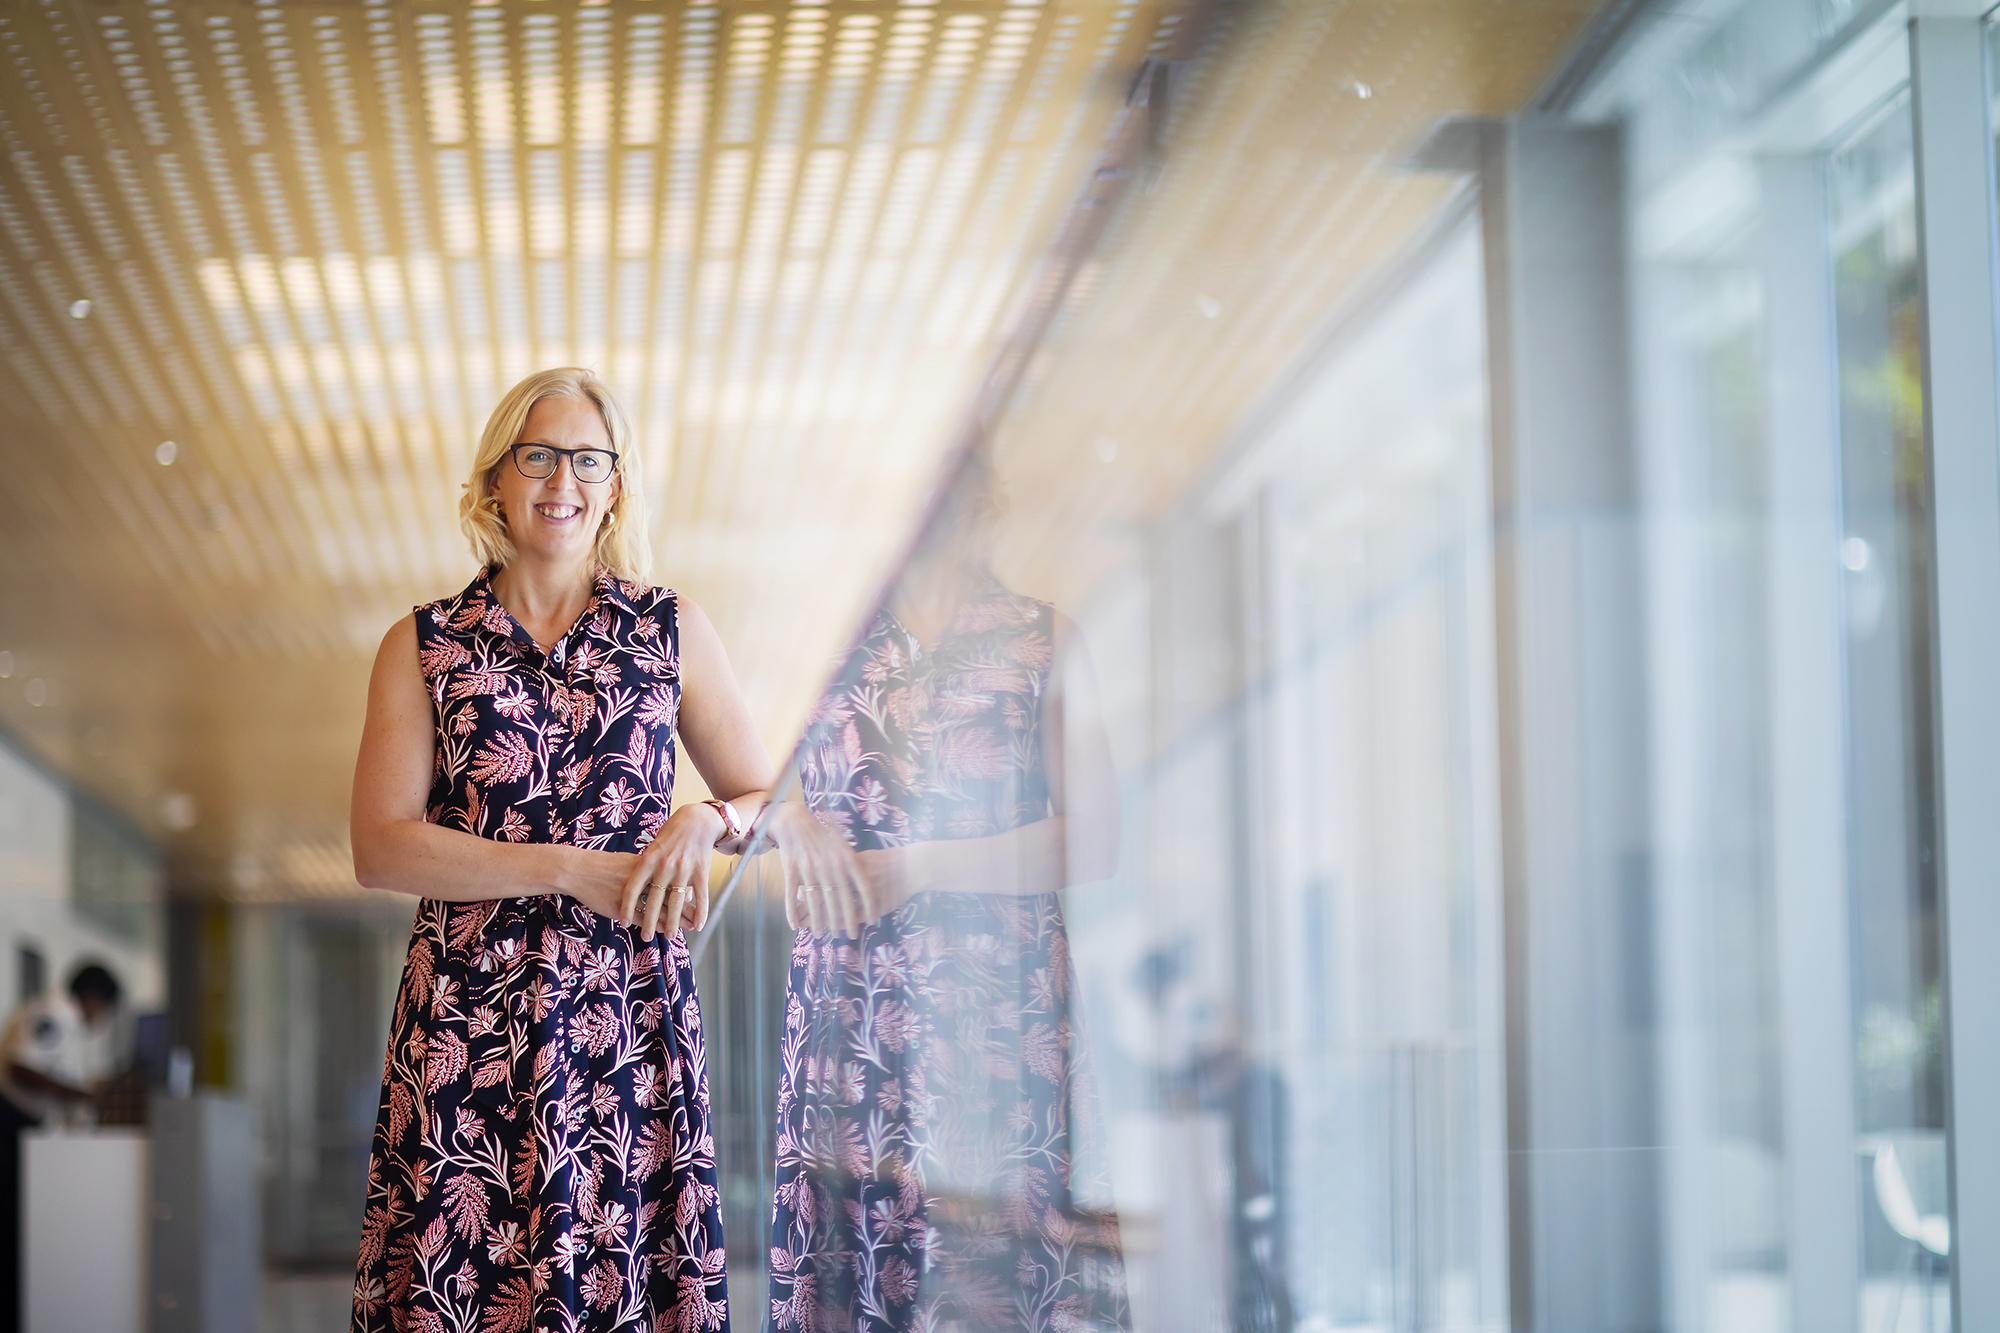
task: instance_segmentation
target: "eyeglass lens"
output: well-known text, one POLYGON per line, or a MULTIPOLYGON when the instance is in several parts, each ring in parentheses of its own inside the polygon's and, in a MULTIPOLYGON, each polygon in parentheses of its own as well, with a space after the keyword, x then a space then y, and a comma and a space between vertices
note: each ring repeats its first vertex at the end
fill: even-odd
POLYGON ((516 445, 513 451, 517 467, 525 478, 544 479, 555 473, 560 457, 570 456, 573 474, 578 482, 594 483, 606 480, 614 470, 616 455, 607 451, 588 449, 572 451, 537 445, 516 445))

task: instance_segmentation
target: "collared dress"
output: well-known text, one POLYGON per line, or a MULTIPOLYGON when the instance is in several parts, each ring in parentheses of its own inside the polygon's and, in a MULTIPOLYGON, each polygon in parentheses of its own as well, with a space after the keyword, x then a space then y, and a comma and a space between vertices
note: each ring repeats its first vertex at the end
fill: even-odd
MULTIPOLYGON (((705 1333, 728 1329, 722 1226, 702 1034, 687 944, 679 931, 653 941, 561 894, 460 904, 426 898, 420 905, 394 1011, 372 1153, 352 1319, 354 1333, 517 1333, 608 1329, 705 1333)), ((419 663, 437 717, 436 766, 426 819, 482 838, 629 852, 643 850, 670 813, 679 691, 675 594, 602 576, 576 625, 546 654, 501 605, 485 573, 455 597, 416 608, 419 663)))
MULTIPOLYGON (((852 935, 796 933, 781 1036, 770 1276, 771 1324, 783 1333, 1102 1333, 1130 1327, 1120 1232, 1105 1176, 1101 1117, 1078 1035, 1075 981, 1058 883, 1020 895, 926 891, 852 935)), ((819 705, 800 756, 801 781, 811 809, 863 851, 1002 834, 1051 816, 1051 795, 1040 736, 1055 651, 1053 608, 992 583, 966 600, 930 651, 886 612, 879 614, 819 705)))

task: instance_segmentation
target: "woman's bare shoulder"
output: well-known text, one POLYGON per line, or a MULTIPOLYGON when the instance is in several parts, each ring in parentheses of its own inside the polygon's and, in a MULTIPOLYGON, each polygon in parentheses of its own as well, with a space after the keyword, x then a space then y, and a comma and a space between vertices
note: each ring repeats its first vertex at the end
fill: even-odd
POLYGON ((410 692, 427 693, 420 661, 416 612, 411 612, 398 619, 384 635, 375 658, 372 674, 372 691, 388 687, 400 694, 410 692))
POLYGON ((416 620, 416 611, 411 611, 396 621, 385 634, 377 654, 377 663, 385 660, 407 658, 414 666, 418 639, 416 620))

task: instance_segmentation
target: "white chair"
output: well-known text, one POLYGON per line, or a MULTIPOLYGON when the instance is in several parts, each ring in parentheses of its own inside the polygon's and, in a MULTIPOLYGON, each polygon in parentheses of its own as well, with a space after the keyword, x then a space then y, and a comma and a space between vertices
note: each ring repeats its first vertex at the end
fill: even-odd
MULTIPOLYGON (((1911 1243, 1912 1275, 1922 1272, 1925 1328, 1930 1333, 1934 1319, 1933 1285, 1941 1259, 1950 1253, 1945 1145, 1942 1133, 1914 1131, 1867 1136, 1859 1144, 1860 1151, 1873 1156, 1872 1178, 1876 1199, 1884 1219, 1896 1234, 1911 1243)), ((1908 1278, 1899 1286, 1885 1326, 1885 1333, 1894 1331, 1908 1278)))

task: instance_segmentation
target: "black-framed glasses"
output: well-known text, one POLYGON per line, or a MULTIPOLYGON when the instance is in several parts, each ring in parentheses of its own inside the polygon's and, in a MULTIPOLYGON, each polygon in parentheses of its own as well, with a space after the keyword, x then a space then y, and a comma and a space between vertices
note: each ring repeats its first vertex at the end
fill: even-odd
POLYGON ((523 477, 530 479, 546 479, 554 474, 563 458, 569 459, 572 474, 579 483, 600 483, 608 480, 616 470, 619 456, 613 451, 593 448, 565 449, 538 443, 516 443, 511 448, 514 465, 523 477))

